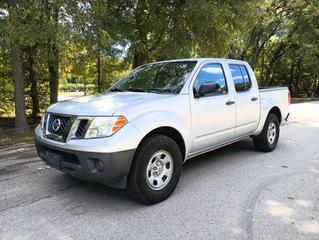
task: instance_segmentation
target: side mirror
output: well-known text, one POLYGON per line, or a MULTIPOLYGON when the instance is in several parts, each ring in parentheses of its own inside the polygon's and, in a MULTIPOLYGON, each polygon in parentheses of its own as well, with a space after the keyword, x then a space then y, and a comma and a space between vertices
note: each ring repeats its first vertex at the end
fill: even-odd
POLYGON ((198 98, 207 94, 213 93, 217 93, 219 91, 220 87, 221 86, 217 83, 205 83, 201 85, 200 85, 199 89, 197 92, 194 88, 194 94, 196 98, 198 98))

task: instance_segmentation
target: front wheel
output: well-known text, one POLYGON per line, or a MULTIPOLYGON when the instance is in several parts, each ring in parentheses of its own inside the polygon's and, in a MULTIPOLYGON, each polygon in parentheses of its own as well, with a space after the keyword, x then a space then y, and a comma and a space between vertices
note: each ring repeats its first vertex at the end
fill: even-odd
POLYGON ((257 136, 253 138, 253 141, 256 149, 260 151, 267 152, 273 151, 275 149, 278 142, 280 129, 279 126, 279 122, 278 118, 275 114, 271 113, 270 113, 267 118, 265 122, 265 124, 261 133, 257 136))
POLYGON ((164 200, 172 194, 179 180, 182 167, 182 156, 178 144, 172 139, 164 135, 155 135, 145 140, 137 150, 129 176, 127 190, 132 197, 138 201, 147 204, 152 204, 160 202, 164 200))

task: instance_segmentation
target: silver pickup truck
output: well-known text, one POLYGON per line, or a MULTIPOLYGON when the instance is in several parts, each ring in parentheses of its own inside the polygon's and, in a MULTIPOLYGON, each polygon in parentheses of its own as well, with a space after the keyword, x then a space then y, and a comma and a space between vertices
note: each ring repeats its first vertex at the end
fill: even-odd
POLYGON ((251 136, 256 149, 265 152, 274 150, 278 142, 281 123, 288 119, 289 113, 290 94, 287 88, 259 88, 252 69, 247 62, 236 60, 205 58, 207 59, 182 59, 151 63, 139 67, 120 80, 106 92, 56 103, 48 107, 39 126, 35 129, 35 140, 38 154, 47 164, 68 174, 85 180, 102 183, 115 188, 126 188, 131 196, 142 203, 153 204, 164 200, 173 192, 180 178, 183 163, 190 158, 251 136))

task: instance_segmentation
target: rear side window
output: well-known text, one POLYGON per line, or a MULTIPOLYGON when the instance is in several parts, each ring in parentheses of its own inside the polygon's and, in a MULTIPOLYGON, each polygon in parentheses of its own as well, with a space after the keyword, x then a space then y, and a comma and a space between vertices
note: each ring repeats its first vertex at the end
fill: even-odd
POLYGON ((214 83, 218 84, 219 88, 217 92, 213 94, 208 94, 207 96, 219 94, 226 94, 227 92, 227 86, 225 77, 223 69, 221 64, 217 63, 208 63, 202 67, 198 75, 197 76, 194 86, 197 92, 198 92, 201 85, 203 84, 207 84, 214 83))
POLYGON ((244 65, 231 64, 229 65, 232 76, 236 91, 238 92, 243 91, 249 90, 251 86, 251 82, 250 77, 246 68, 244 65))

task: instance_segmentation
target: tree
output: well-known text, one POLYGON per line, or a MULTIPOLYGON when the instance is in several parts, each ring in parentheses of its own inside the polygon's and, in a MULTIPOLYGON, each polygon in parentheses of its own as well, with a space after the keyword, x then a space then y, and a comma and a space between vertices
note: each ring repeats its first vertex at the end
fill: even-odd
POLYGON ((118 37, 112 33, 114 26, 110 26, 109 21, 110 18, 114 18, 116 16, 110 16, 110 14, 107 10, 108 6, 108 2, 101 0, 94 1, 90 0, 83 0, 74 5, 71 0, 68 6, 70 6, 68 13, 72 18, 72 25, 75 34, 72 36, 77 45, 81 47, 86 53, 86 57, 85 61, 89 62, 94 60, 96 69, 95 70, 97 87, 97 91, 101 93, 105 80, 104 75, 105 67, 102 62, 107 58, 114 58, 118 52, 118 49, 116 48, 118 37))
POLYGON ((237 1, 231 0, 169 0, 165 1, 149 0, 78 0, 53 0, 34 1, 0 0, 0 115, 11 116, 15 108, 17 118, 16 127, 23 130, 26 125, 26 114, 32 113, 34 120, 50 100, 51 104, 57 100, 60 83, 64 89, 75 89, 71 82, 82 87, 85 83, 90 85, 90 93, 96 91, 100 92, 107 88, 117 79, 131 69, 143 64, 154 61, 179 58, 200 57, 226 57, 246 60, 252 65, 260 85, 276 85, 289 86, 293 96, 318 92, 319 86, 319 47, 319 2, 302 0, 272 0, 268 1, 258 0, 237 1))
MULTIPOLYGON (((24 76, 23 67, 23 53, 22 48, 18 34, 14 32, 9 36, 11 45, 12 57, 12 66, 14 89, 15 111, 15 133, 21 134, 28 130, 29 128, 26 117, 25 100, 24 76)), ((8 10, 9 16, 7 19, 8 23, 10 29, 14 29, 18 28, 22 20, 19 18, 20 10, 15 0, 7 0, 6 2, 8 6, 8 10)))
POLYGON ((31 85, 30 89, 30 93, 32 101, 32 116, 34 121, 36 120, 40 111, 39 106, 39 98, 37 82, 34 69, 35 59, 34 61, 36 49, 35 47, 28 47, 26 51, 27 53, 27 61, 28 65, 27 67, 28 69, 29 81, 31 85))
POLYGON ((53 1, 45 0, 45 10, 46 16, 48 20, 49 32, 46 43, 48 60, 47 60, 49 76, 50 96, 50 103, 54 103, 58 101, 59 77, 59 48, 58 43, 59 21, 59 17, 60 5, 59 1, 53 1))
POLYGON ((163 41, 167 36, 168 30, 174 16, 179 8, 183 3, 183 1, 150 1, 146 0, 134 1, 126 1, 122 0, 120 1, 112 1, 108 6, 108 10, 111 16, 117 16, 117 18, 109 19, 110 25, 117 29, 113 34, 120 35, 123 40, 123 43, 129 45, 128 55, 132 62, 133 68, 134 68, 151 60, 163 41))

